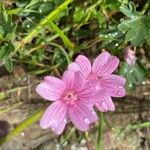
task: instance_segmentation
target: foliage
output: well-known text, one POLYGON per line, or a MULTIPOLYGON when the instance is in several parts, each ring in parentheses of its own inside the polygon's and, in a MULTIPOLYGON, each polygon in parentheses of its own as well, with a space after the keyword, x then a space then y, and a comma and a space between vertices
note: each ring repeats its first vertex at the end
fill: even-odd
POLYGON ((119 73, 119 74, 124 76, 125 77, 127 81, 126 82, 126 88, 129 90, 133 89, 133 87, 134 89, 136 85, 141 84, 139 83, 145 84, 145 79, 148 74, 147 70, 145 69, 139 61, 138 61, 133 65, 128 65, 127 63, 123 62, 120 68, 119 73))
POLYGON ((135 7, 134 3, 130 2, 128 7, 125 5, 120 7, 120 10, 126 15, 128 19, 122 19, 121 25, 120 23, 118 27, 122 32, 126 32, 125 40, 127 41, 131 41, 131 45, 134 46, 142 46, 142 44, 146 41, 150 46, 150 16, 148 15, 144 15, 137 11, 136 10, 136 5, 135 7))
POLYGON ((13 41, 15 37, 15 33, 16 27, 12 22, 11 16, 8 15, 6 11, 2 2, 0 2, 0 42, 1 46, 0 55, 0 61, 4 62, 5 65, 8 71, 11 72, 13 67, 12 64, 11 58, 10 57, 12 56, 10 56, 13 51, 14 51, 14 47, 12 43, 12 41, 13 41))

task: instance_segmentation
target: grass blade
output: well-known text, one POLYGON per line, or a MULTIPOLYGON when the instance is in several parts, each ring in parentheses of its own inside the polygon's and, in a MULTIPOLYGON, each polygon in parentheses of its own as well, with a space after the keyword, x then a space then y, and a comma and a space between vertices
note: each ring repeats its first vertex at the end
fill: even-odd
POLYGON ((127 128, 131 130, 133 130, 143 128, 150 127, 150 121, 142 123, 141 124, 129 125, 127 128))
POLYGON ((10 141, 8 140, 14 139, 12 138, 16 136, 29 126, 40 118, 43 112, 44 111, 40 110, 37 112, 29 118, 28 118, 19 125, 6 136, 0 139, 0 145, 4 143, 10 141))
POLYGON ((60 38, 61 38, 65 45, 68 49, 73 49, 74 47, 73 43, 69 40, 67 36, 59 29, 59 27, 52 22, 50 21, 48 21, 49 24, 54 32, 58 33, 60 38))
POLYGON ((15 52, 19 50, 23 43, 24 44, 25 44, 29 42, 36 36, 43 26, 44 25, 50 20, 52 21, 53 20, 58 17, 61 11, 65 9, 66 9, 66 8, 68 5, 69 4, 73 1, 71 0, 67 0, 59 6, 53 11, 42 20, 41 21, 34 29, 30 31, 26 37, 24 37, 22 41, 17 44, 16 45, 15 52))

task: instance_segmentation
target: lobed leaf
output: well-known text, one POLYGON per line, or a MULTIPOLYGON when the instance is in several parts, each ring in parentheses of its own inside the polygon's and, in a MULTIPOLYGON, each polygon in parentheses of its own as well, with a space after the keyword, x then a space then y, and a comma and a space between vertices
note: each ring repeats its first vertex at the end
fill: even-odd
POLYGON ((130 41, 132 46, 136 47, 137 46, 142 46, 142 44, 146 41, 149 45, 150 43, 150 16, 141 15, 140 13, 136 11, 135 5, 131 2, 130 1, 128 8, 125 4, 125 6, 121 6, 120 9, 128 18, 128 19, 123 20, 118 26, 119 30, 126 34, 125 37, 125 41, 130 41))

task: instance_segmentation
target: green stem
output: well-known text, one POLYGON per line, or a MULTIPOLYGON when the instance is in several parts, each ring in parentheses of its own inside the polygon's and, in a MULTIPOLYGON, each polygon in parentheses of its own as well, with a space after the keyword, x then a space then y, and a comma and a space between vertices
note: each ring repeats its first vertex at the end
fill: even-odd
POLYGON ((49 24, 53 31, 59 34, 60 38, 61 38, 65 45, 68 49, 74 49, 74 45, 73 44, 69 39, 64 33, 60 28, 59 30, 59 27, 52 22, 50 21, 48 21, 49 24))
POLYGON ((145 12, 148 10, 150 4, 150 0, 147 0, 144 5, 141 12, 144 16, 145 12))
POLYGON ((127 127, 131 130, 133 130, 143 128, 150 127, 150 121, 146 122, 140 124, 130 125, 127 127))
POLYGON ((59 48, 59 49, 62 53, 62 55, 63 53, 66 58, 68 65, 72 62, 71 61, 67 53, 64 48, 57 44, 52 42, 48 43, 53 46, 55 46, 59 48))
POLYGON ((103 134, 104 120, 103 113, 101 112, 99 116, 100 116, 99 124, 98 131, 98 135, 97 139, 96 150, 102 150, 102 144, 103 138, 102 140, 103 134))
POLYGON ((60 143, 60 145, 62 145, 72 137, 72 135, 74 135, 76 130, 77 129, 73 128, 67 133, 69 134, 66 134, 63 138, 63 139, 60 143))

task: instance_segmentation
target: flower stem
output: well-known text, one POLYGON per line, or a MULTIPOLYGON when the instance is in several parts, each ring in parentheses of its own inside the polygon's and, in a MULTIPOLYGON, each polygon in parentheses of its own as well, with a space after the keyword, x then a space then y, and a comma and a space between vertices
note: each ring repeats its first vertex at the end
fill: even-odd
POLYGON ((102 140, 103 142, 102 138, 103 134, 104 120, 103 114, 101 111, 99 115, 100 117, 98 131, 98 135, 97 139, 96 150, 102 150, 102 140))

